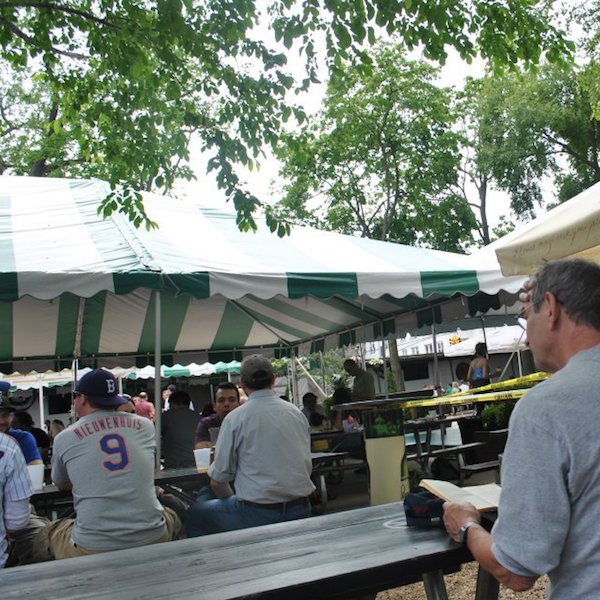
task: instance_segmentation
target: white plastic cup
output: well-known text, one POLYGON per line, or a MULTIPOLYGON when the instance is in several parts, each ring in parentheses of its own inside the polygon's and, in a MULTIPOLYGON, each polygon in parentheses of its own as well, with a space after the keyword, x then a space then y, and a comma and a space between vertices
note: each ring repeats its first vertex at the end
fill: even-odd
POLYGON ((197 470, 200 472, 206 472, 210 464, 211 448, 203 448, 199 449, 195 449, 194 454, 197 470))
POLYGON ((42 464, 27 465, 28 471, 35 491, 42 490, 44 485, 44 472, 45 466, 42 464))

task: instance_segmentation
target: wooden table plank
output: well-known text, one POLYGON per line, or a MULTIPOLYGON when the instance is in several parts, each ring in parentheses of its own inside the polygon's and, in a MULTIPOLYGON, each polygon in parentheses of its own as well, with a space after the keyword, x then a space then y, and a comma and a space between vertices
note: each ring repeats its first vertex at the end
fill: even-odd
POLYGON ((392 503, 291 522, 85 557, 3 570, 0 574, 3 600, 44 598, 51 600, 119 599, 176 598, 195 598, 205 600, 229 600, 243 598, 251 594, 267 594, 263 597, 308 598, 351 596, 351 592, 375 591, 418 580, 421 573, 439 569, 454 570, 463 562, 472 560, 467 549, 452 542, 442 529, 419 529, 406 527, 402 503, 392 503))

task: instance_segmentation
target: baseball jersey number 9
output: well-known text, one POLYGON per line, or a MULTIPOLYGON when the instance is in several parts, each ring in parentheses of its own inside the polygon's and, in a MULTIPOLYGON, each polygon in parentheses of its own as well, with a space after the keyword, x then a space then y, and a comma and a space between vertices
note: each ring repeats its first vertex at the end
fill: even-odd
POLYGON ((126 444, 124 438, 118 434, 111 434, 103 436, 100 440, 100 446, 103 452, 111 456, 111 460, 104 461, 102 466, 111 471, 117 471, 126 468, 129 463, 129 459, 126 444), (114 461, 118 458, 117 462, 114 461))

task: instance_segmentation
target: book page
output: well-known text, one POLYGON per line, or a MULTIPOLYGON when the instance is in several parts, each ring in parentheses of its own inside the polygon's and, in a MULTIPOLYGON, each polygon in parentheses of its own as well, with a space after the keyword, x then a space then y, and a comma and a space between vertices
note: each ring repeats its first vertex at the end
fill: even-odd
POLYGON ((423 479, 419 485, 436 496, 445 500, 456 502, 468 502, 472 504, 480 511, 493 510, 497 508, 501 489, 499 485, 495 484, 489 484, 465 487, 461 488, 454 484, 443 480, 423 479))

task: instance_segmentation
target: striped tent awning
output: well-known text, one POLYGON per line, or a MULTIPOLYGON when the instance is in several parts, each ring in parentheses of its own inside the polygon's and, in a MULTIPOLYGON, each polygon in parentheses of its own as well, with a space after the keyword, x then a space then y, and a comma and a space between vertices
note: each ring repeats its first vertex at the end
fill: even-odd
POLYGON ((293 348, 305 352, 406 332, 425 324, 480 313, 514 303, 523 277, 503 278, 495 261, 477 264, 472 257, 370 240, 296 226, 290 235, 280 239, 263 226, 254 233, 239 232, 234 213, 205 207, 201 203, 143 193, 145 209, 159 229, 135 228, 120 212, 104 220, 96 210, 110 190, 105 182, 48 178, 0 177, 0 361, 14 361, 14 369, 24 370, 17 360, 39 370, 47 368, 60 369, 59 359, 136 356, 139 366, 153 363, 156 293, 160 290, 161 344, 165 364, 240 359, 243 350, 271 348, 286 354, 293 348))

